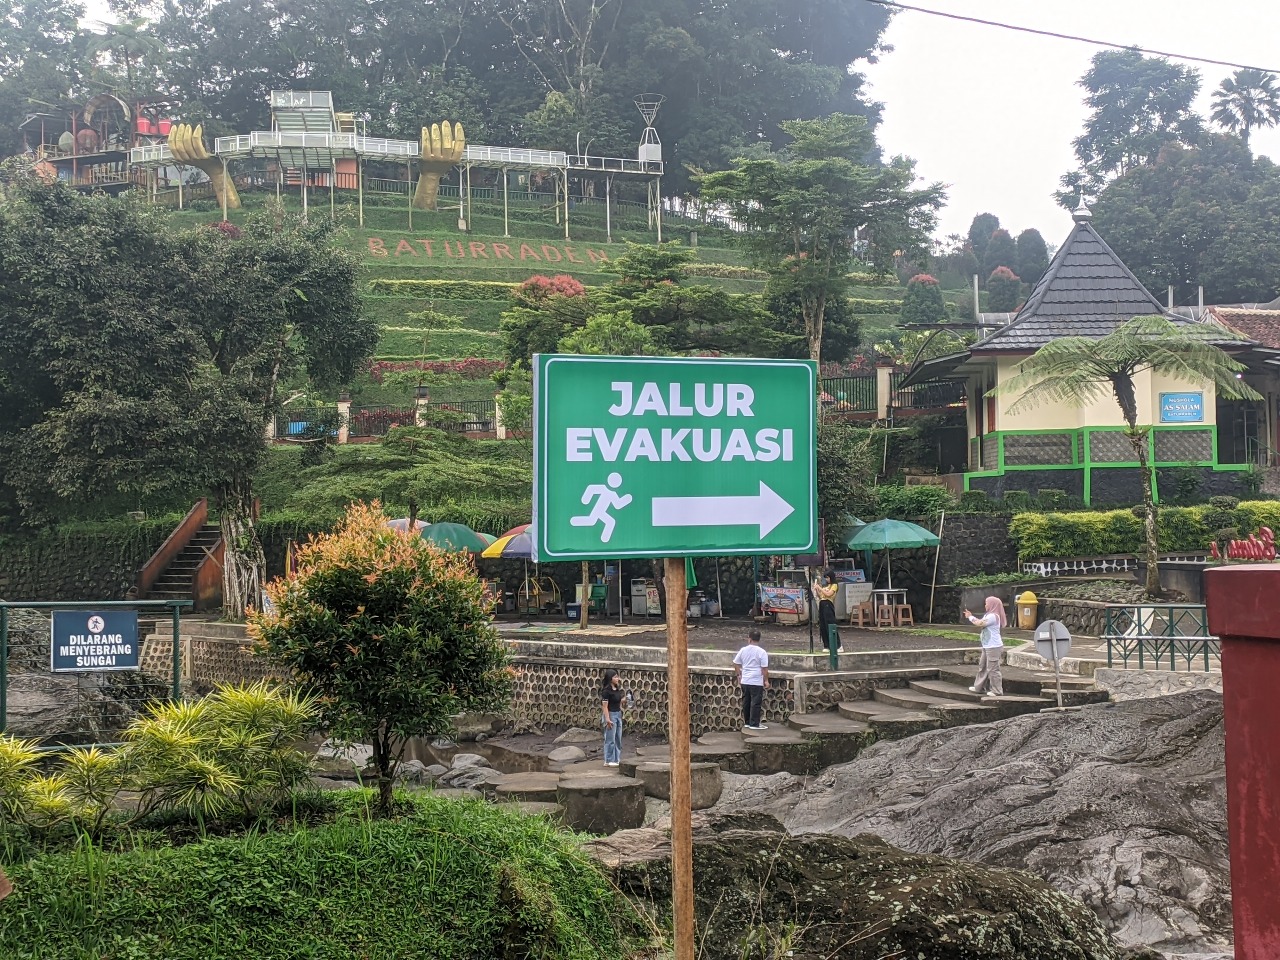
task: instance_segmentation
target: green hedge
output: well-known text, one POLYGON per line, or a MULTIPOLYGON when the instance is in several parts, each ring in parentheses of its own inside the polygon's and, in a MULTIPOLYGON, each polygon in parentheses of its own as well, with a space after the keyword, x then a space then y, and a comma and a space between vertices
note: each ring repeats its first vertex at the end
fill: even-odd
MULTIPOLYGON (((546 821, 481 801, 403 795, 399 801, 413 812, 400 820, 368 822, 353 810, 327 826, 251 833, 245 836, 113 853, 87 842, 72 852, 47 854, 6 867, 16 888, 0 912, 2 956, 65 960, 88 958, 191 960, 295 960, 299 958, 365 957, 386 960, 420 957, 463 960, 479 957, 553 957, 565 960, 614 960, 644 946, 644 924, 574 837, 546 821)), ((369 800, 365 793, 339 801, 350 810, 369 800)))
POLYGON ((456 300, 507 301, 518 284, 490 281, 435 279, 395 279, 377 278, 369 282, 368 293, 376 294, 427 299, 456 300))
POLYGON ((427 355, 445 358, 502 358, 504 350, 504 343, 501 335, 495 332, 464 329, 455 329, 431 331, 387 329, 383 327, 376 353, 379 358, 411 356, 422 356, 425 336, 427 355))
POLYGON ((858 316, 877 315, 893 315, 900 310, 903 301, 899 299, 849 298, 846 302, 851 313, 858 316))
MULTIPOLYGON (((1063 513, 1018 513, 1010 521, 1010 535, 1018 547, 1020 560, 1028 560, 1140 553, 1144 543, 1142 521, 1130 510, 1065 512, 1063 513)), ((1280 531, 1280 501, 1245 501, 1232 511, 1209 506, 1162 508, 1157 516, 1161 553, 1206 552, 1218 529, 1233 527, 1241 537, 1254 532, 1262 525, 1280 531)))

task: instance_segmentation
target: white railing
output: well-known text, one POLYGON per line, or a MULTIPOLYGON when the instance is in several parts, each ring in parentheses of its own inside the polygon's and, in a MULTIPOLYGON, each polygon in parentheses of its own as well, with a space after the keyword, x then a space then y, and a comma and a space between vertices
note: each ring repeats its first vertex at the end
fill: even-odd
POLYGON ((270 105, 272 109, 322 109, 331 111, 333 106, 332 93, 328 91, 272 91, 270 95, 270 105))
POLYGON ((566 168, 568 164, 568 156, 565 152, 518 148, 508 148, 468 144, 465 149, 463 160, 473 163, 505 164, 514 166, 566 168))
POLYGON ((644 160, 576 155, 570 155, 566 158, 569 169, 580 170, 661 176, 664 170, 663 161, 644 160))
POLYGON ((355 148, 358 153, 371 156, 393 156, 406 158, 419 156, 419 143, 411 141, 394 140, 382 138, 358 137, 355 148))
POLYGON ((131 164, 138 165, 166 165, 172 162, 172 156, 167 144, 148 144, 134 147, 130 151, 129 159, 131 164))
POLYGON ((220 156, 224 156, 249 153, 252 148, 252 135, 238 135, 216 138, 213 151, 220 156))

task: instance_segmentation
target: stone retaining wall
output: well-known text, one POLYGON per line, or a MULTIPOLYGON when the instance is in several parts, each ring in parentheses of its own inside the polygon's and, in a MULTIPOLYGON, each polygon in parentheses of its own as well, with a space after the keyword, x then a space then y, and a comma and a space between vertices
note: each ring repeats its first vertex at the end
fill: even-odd
MULTIPOLYGON (((607 663, 592 661, 539 661, 518 659, 512 663, 517 675, 510 713, 518 722, 531 725, 595 727, 601 723, 600 681, 607 663)), ((720 730, 739 730, 742 724, 741 699, 732 668, 690 668, 690 722, 693 735, 720 730)), ((625 728, 633 731, 663 735, 667 732, 669 702, 665 664, 613 665, 620 670, 624 687, 635 695, 635 707, 624 717, 625 728)), ((781 725, 794 710, 794 694, 791 676, 771 675, 762 710, 765 723, 781 725)))
POLYGON ((1160 697, 1192 690, 1209 690, 1222 694, 1223 680, 1221 672, 1177 672, 1166 670, 1150 670, 1099 668, 1092 674, 1097 687, 1108 692, 1113 702, 1160 697))
POLYGON ((1061 599, 1041 596, 1039 600, 1038 616, 1041 622, 1048 620, 1057 620, 1063 623, 1073 635, 1101 636, 1105 623, 1105 610, 1108 604, 1092 601, 1061 599))

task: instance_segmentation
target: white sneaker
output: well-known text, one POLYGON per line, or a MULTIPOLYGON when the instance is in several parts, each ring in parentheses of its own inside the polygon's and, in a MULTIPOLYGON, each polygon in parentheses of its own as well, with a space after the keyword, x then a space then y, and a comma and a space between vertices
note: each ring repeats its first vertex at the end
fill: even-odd
POLYGON ((608 762, 610 763, 606 763, 606 766, 614 767, 618 767, 620 765, 619 762, 608 762))
POLYGON ((992 693, 988 693, 982 698, 985 700, 996 700, 1000 699, 1000 695, 992 693))
POLYGON ((968 691, 976 693, 979 692, 977 687, 973 685, 972 685, 968 687, 968 691))
POLYGON ((839 646, 837 650, 837 654, 845 652, 844 651, 843 646, 839 646))
POLYGON ((755 726, 754 729, 759 730, 764 730, 768 729, 767 725, 762 723, 755 726))

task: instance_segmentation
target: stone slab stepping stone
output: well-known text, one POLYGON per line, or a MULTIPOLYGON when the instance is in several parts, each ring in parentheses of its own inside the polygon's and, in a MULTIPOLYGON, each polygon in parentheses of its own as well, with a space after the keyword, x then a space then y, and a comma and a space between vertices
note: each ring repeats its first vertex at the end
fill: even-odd
POLYGON ((559 824, 563 822, 565 813, 564 809, 559 803, 553 802, 521 801, 500 801, 504 806, 515 809, 522 814, 529 816, 544 816, 559 824))
MULTIPOLYGON (((703 762, 691 762, 691 805, 694 810, 706 809, 714 805, 720 797, 723 788, 718 764, 703 762)), ((670 763, 661 761, 644 761, 635 767, 635 778, 644 785, 644 791, 647 796, 666 801, 670 801, 670 763)))
MULTIPOLYGON (((714 744, 692 743, 690 749, 691 761, 715 763, 725 772, 746 775, 756 773, 752 753, 744 741, 739 743, 714 744)), ((647 760, 669 761, 670 755, 668 744, 663 744, 640 750, 637 756, 623 760, 620 769, 624 775, 633 776, 636 765, 647 760)))
MULTIPOLYGON (((605 777, 621 775, 622 767, 608 767, 598 760, 585 760, 565 765, 558 773, 558 777, 575 776, 601 776, 605 777)), ((633 762, 637 758, 631 758, 633 762)), ((628 761, 624 760, 623 765, 628 761)))
POLYGON ((697 744, 711 746, 741 746, 745 743, 742 733, 735 731, 717 731, 704 734, 697 738, 697 744))
POLYGON ((645 814, 645 795, 644 784, 637 780, 616 775, 603 777, 580 776, 562 777, 557 787, 557 801, 565 810, 564 824, 577 831, 599 834, 610 834, 620 830, 637 828, 643 825, 645 814))
POLYGON ((494 795, 499 802, 506 801, 555 802, 557 786, 561 776, 556 773, 520 773, 508 775, 494 787, 494 795))

